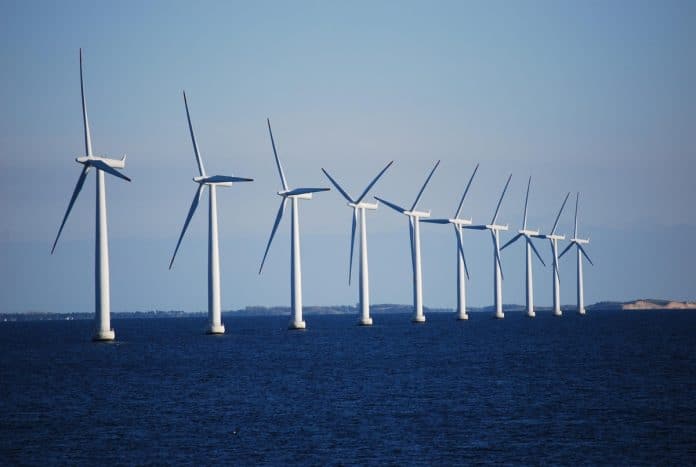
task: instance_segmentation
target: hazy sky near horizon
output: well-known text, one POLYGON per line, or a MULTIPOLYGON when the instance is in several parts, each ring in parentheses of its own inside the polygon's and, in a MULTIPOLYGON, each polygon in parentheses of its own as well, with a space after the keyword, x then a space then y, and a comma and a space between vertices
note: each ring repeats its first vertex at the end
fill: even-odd
MULTIPOLYGON (((255 181, 219 191, 223 308, 289 304, 289 216, 279 230, 263 275, 256 274, 278 204, 280 186, 265 125, 269 116, 288 179, 293 186, 329 186, 319 168, 326 167, 352 193, 358 193, 389 159, 396 162, 372 193, 410 205, 434 160, 443 159, 419 206, 439 217, 452 215, 474 164, 482 164, 463 211, 476 222, 488 222, 508 173, 514 174, 499 220, 519 228, 527 177, 533 176, 529 226, 548 230, 566 192, 581 191, 580 235, 591 237, 590 253, 597 266, 586 268, 587 301, 657 297, 696 299, 694 214, 696 154, 696 2, 203 2, 151 2, 7 2, 0 23, 0 95, 4 108, 0 122, 0 311, 89 311, 93 310, 94 176, 85 185, 53 257, 48 253, 80 171, 73 159, 84 152, 80 109, 78 47, 84 48, 87 101, 95 153, 118 157, 128 153, 126 172, 133 183, 107 177, 113 310, 164 309, 204 310, 206 306, 207 196, 203 200, 171 272, 166 267, 195 190, 196 169, 180 91, 186 89, 198 142, 208 172, 253 177, 255 181)), ((301 204, 301 221, 305 304, 355 304, 356 286, 346 282, 350 211, 335 191, 301 204)), ((411 302, 407 222, 382 206, 368 221, 373 302, 411 302)), ((454 306, 454 237, 449 229, 423 226, 424 298, 428 306, 454 306)), ((482 306, 492 302, 492 257, 489 237, 470 231, 465 247, 472 274, 469 290, 471 305, 482 306)), ((524 302, 522 246, 504 252, 504 302, 524 302)), ((575 261, 561 260, 562 302, 574 303, 575 261)), ((535 265, 538 304, 550 304, 551 269, 535 265)), ((559 229, 572 234, 572 205, 570 201, 559 229)), ((538 245, 548 261, 550 248, 538 245)))

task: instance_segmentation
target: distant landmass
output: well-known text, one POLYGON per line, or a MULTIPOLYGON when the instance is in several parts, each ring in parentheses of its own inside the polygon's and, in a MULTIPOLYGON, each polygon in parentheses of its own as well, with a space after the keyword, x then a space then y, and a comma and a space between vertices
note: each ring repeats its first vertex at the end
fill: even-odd
POLYGON ((600 302, 588 307, 588 309, 603 310, 677 310, 696 309, 696 302, 655 299, 639 299, 627 302, 600 302))
MULTIPOLYGON (((586 307, 589 311, 648 310, 696 310, 696 302, 655 299, 640 299, 626 302, 610 301, 599 302, 586 307)), ((17 313, 0 313, 0 322, 19 321, 55 320, 68 320, 93 319, 93 313, 56 313, 36 311, 28 311, 17 313)), ((207 312, 186 312, 182 310, 150 310, 146 311, 122 312, 111 313, 113 318, 164 318, 203 317, 207 316, 207 312)), ((290 314, 290 307, 248 306, 242 309, 223 311, 223 317, 240 316, 281 316, 290 314)), ((358 314, 358 306, 339 305, 335 306, 304 306, 304 315, 323 315, 358 314)), ((412 306, 401 304, 376 304, 371 306, 371 313, 375 315, 391 313, 405 313, 411 310, 412 306)), ((517 304, 504 304, 504 312, 523 312, 526 306, 517 304)), ((493 312, 494 306, 472 307, 467 310, 473 313, 480 313, 493 312)), ((425 313, 450 313, 455 310, 449 308, 434 308, 424 307, 425 313)), ((547 311, 552 310, 550 306, 535 306, 536 311, 547 311)), ((572 311, 576 309, 576 305, 563 305, 562 310, 572 311)))

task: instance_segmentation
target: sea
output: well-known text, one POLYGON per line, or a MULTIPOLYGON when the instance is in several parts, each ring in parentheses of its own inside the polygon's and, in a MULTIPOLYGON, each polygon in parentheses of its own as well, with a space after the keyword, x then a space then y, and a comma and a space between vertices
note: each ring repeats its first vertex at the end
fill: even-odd
POLYGON ((581 316, 567 311, 561 319, 542 312, 533 321, 520 313, 507 313, 504 320, 496 320, 486 313, 472 313, 466 322, 456 321, 451 313, 430 313, 424 325, 413 325, 405 313, 375 315, 373 327, 359 327, 352 315, 306 315, 306 331, 287 331, 288 317, 225 317, 226 335, 204 335, 205 318, 113 319, 117 342, 91 343, 92 321, 0 322, 0 465, 468 465, 472 464, 645 465, 694 465, 696 461, 696 313, 687 311, 597 311, 581 316))

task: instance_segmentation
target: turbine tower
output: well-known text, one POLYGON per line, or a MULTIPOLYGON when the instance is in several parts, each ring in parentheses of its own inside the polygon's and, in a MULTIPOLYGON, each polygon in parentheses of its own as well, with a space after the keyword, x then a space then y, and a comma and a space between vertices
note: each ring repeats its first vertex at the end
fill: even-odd
POLYGON ((558 240, 565 240, 565 236, 554 234, 559 220, 567 201, 570 193, 567 193, 553 225, 550 234, 540 234, 534 235, 532 237, 548 239, 550 242, 553 259, 553 312, 555 316, 562 316, 562 311, 560 307, 560 283, 558 261, 558 240))
POLYGON ((89 126, 84 89, 82 48, 80 51, 80 78, 85 147, 85 156, 77 157, 76 161, 83 166, 76 185, 51 250, 52 255, 54 251, 67 219, 90 171, 93 166, 96 172, 96 213, 95 236, 95 328, 94 341, 107 341, 114 340, 115 334, 110 323, 110 290, 109 267, 108 234, 105 183, 105 173, 130 181, 128 177, 116 170, 125 167, 125 156, 120 160, 93 155, 90 130, 89 126))
POLYGON ((405 209, 397 205, 376 196, 375 198, 394 210, 407 216, 409 220, 409 228, 411 248, 413 279, 413 296, 414 312, 412 318, 412 323, 425 323, 425 317, 423 312, 422 291, 422 273, 421 262, 420 239, 420 219, 429 217, 431 212, 416 211, 417 205, 426 187, 441 161, 438 160, 429 174, 410 209, 405 209))
POLYGON ((220 272, 219 257, 217 201, 216 192, 217 187, 231 187, 233 183, 254 181, 253 179, 222 175, 207 176, 203 163, 192 126, 186 95, 184 91, 183 94, 189 130, 192 142, 193 148, 199 171, 199 176, 194 177, 193 181, 198 184, 194 197, 182 229, 175 249, 168 268, 171 270, 177 253, 190 222, 197 208, 201 195, 207 185, 209 189, 209 214, 208 237, 208 327, 206 333, 211 334, 224 334, 225 328, 221 320, 220 272))
POLYGON ((275 159, 283 190, 277 193, 282 198, 258 273, 261 274, 269 249, 284 212, 287 200, 291 199, 291 298, 292 317, 289 325, 289 329, 306 329, 306 324, 302 316, 302 295, 300 241, 299 234, 298 201, 312 199, 312 193, 326 191, 330 188, 301 188, 289 189, 277 152, 269 119, 266 119, 275 159))
POLYGON ((465 198, 480 165, 477 164, 467 184, 456 211, 453 218, 433 219, 424 219, 423 222, 439 224, 450 224, 453 226, 456 239, 457 257, 457 318, 460 320, 468 320, 468 315, 466 309, 466 281, 469 277, 469 273, 464 254, 463 247, 463 226, 472 224, 472 220, 459 218, 465 198))
POLYGON ((567 246, 559 256, 559 259, 575 245, 577 248, 577 309, 579 314, 584 315, 586 312, 584 305, 583 271, 582 255, 594 266, 593 263, 582 245, 589 243, 589 239, 580 239, 577 234, 578 218, 578 206, 580 193, 576 193, 576 203, 574 227, 574 233, 569 245, 567 246))
POLYGON ((493 268, 494 272, 494 292, 495 318, 500 319, 504 318, 502 298, 502 284, 503 276, 500 257, 500 244, 499 231, 508 231, 508 226, 496 224, 496 222, 500 207, 510 182, 512 173, 508 178, 498 202, 494 215, 490 224, 482 225, 472 225, 464 226, 465 229, 486 230, 490 231, 493 244, 494 254, 493 268))
POLYGON ((501 249, 501 251, 521 238, 525 238, 526 248, 526 308, 527 316, 531 318, 535 317, 533 298, 533 286, 532 263, 532 251, 534 252, 541 263, 546 266, 538 251, 531 241, 532 236, 539 235, 539 230, 535 231, 527 229, 527 212, 528 202, 531 180, 531 175, 528 181, 524 207, 523 226, 522 230, 519 230, 517 235, 505 244, 501 249))
POLYGON ((354 248, 356 225, 358 221, 358 216, 360 219, 360 240, 359 301, 361 313, 359 321, 360 325, 367 326, 372 325, 372 319, 370 315, 369 290, 368 259, 367 251, 366 210, 377 210, 378 203, 371 203, 363 202, 364 198, 379 179, 393 163, 391 160, 377 175, 369 184, 358 198, 354 199, 348 195, 346 191, 337 183, 326 170, 322 168, 322 170, 334 186, 348 202, 348 206, 353 209, 349 266, 349 284, 351 283, 352 275, 353 252, 354 248))

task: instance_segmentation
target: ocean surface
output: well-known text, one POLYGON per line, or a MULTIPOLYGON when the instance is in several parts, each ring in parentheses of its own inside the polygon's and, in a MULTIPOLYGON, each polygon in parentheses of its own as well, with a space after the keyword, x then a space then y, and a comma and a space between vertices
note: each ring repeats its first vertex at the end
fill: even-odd
POLYGON ((429 314, 425 325, 412 325, 407 314, 377 315, 373 328, 356 327, 354 316, 306 316, 307 331, 288 331, 286 317, 225 317, 226 336, 205 336, 203 318, 137 319, 113 320, 118 342, 90 343, 92 321, 0 322, 0 465, 194 464, 273 465, 304 464, 540 464, 687 465, 696 463, 696 313, 680 311, 589 312, 585 318, 568 312, 560 320, 542 312, 533 321, 518 313, 509 313, 500 322, 483 313, 472 314, 468 322, 455 321, 452 314, 429 314))

